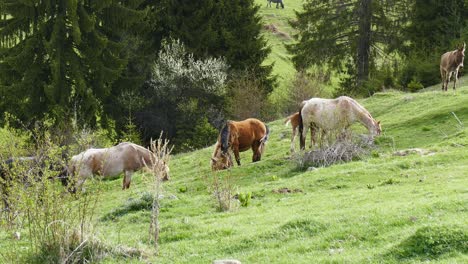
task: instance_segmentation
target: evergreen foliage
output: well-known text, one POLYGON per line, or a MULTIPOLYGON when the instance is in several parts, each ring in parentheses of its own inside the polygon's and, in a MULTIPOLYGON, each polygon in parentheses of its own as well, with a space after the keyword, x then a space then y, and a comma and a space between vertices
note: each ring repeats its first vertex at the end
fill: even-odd
POLYGON ((103 112, 103 102, 113 94, 112 84, 120 77, 126 66, 130 55, 126 52, 128 40, 125 36, 132 25, 143 20, 147 14, 145 10, 135 10, 142 1, 110 1, 62 0, 27 1, 1 0, 0 5, 1 20, 0 39, 0 91, 2 99, 0 110, 13 112, 22 120, 27 122, 48 116, 58 124, 69 126, 70 119, 74 114, 79 124, 97 125, 98 120, 105 121, 105 112, 103 112))
POLYGON ((211 0, 189 1, 175 0, 177 1, 163 1, 160 7, 164 34, 180 40, 185 44, 188 52, 193 53, 196 58, 203 58, 207 56, 224 57, 229 67, 230 74, 248 71, 254 73, 255 80, 261 80, 262 86, 267 93, 271 92, 275 83, 275 78, 271 76, 272 65, 262 65, 271 50, 261 33, 262 26, 261 18, 258 14, 259 6, 255 5, 255 0, 229 0, 215 1, 211 0))
POLYGON ((406 13, 402 11, 407 7, 407 1, 373 0, 336 0, 331 1, 309 0, 304 5, 304 11, 296 12, 297 20, 290 23, 298 32, 295 36, 298 42, 289 46, 289 50, 293 53, 293 61, 297 70, 306 69, 312 65, 320 65, 327 64, 334 69, 349 74, 349 79, 343 82, 343 93, 349 93, 361 88, 369 78, 370 74, 376 66, 376 59, 384 53, 384 48, 389 44, 398 42, 399 36, 397 29, 407 18, 406 13))
POLYGON ((432 0, 428 1, 414 0, 410 14, 410 24, 404 28, 403 32, 406 42, 401 44, 398 48, 405 57, 405 66, 402 72, 400 81, 403 86, 407 86, 412 82, 420 82, 425 86, 429 86, 440 82, 440 73, 439 68, 440 58, 443 53, 454 50, 465 41, 461 39, 468 17, 468 11, 466 9, 464 0, 432 0))

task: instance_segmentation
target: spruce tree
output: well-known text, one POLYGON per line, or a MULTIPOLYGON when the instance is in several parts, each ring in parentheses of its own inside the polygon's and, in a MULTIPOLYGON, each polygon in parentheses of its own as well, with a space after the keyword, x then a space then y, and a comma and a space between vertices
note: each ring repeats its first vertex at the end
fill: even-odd
POLYGON ((1 110, 11 112, 27 122, 49 115, 57 124, 66 123, 75 115, 80 124, 95 125, 98 119, 105 120, 102 104, 105 99, 112 96, 112 85, 121 75, 127 64, 129 55, 126 51, 127 45, 125 37, 128 28, 145 18, 146 11, 134 9, 140 1, 124 1, 54 0, 30 1, 0 0, 1 21, 0 38, 0 90, 2 98, 1 110))
POLYGON ((293 53, 293 62, 297 70, 303 70, 313 65, 321 65, 326 64, 333 69, 346 72, 350 75, 348 81, 344 82, 344 92, 349 93, 362 88, 369 78, 373 66, 376 60, 388 44, 394 43, 399 36, 398 32, 395 32, 399 25, 404 24, 406 17, 405 8, 408 1, 372 0, 334 0, 330 1, 314 0, 308 0, 304 5, 304 11, 296 12, 297 20, 290 23, 298 32, 295 36, 298 42, 289 46, 289 50, 293 53))

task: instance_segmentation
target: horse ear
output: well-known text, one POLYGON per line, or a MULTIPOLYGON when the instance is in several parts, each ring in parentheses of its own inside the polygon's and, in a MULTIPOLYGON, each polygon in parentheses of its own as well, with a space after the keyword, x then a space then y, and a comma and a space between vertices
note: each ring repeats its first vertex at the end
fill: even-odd
POLYGON ((380 125, 381 123, 381 121, 377 121, 377 124, 380 125))

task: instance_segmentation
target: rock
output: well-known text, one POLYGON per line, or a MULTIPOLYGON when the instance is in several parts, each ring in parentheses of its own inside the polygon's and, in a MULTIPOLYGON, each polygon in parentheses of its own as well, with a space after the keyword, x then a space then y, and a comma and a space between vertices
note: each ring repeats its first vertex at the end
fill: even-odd
POLYGON ((314 171, 318 169, 315 167, 309 167, 308 166, 307 171, 314 171))
POLYGON ((228 259, 224 260, 215 260, 211 263, 216 264, 240 264, 242 263, 238 260, 232 259, 228 259))

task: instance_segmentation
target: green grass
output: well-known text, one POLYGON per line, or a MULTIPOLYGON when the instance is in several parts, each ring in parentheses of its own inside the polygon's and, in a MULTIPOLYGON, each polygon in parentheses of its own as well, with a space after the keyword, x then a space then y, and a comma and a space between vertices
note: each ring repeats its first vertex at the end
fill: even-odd
MULTIPOLYGON (((241 154, 242 166, 218 173, 222 177, 230 176, 239 193, 252 193, 252 199, 247 207, 240 206, 228 212, 219 212, 209 188, 212 175, 209 165, 212 147, 174 156, 171 162, 171 181, 164 183, 164 197, 161 206, 161 233, 158 256, 154 255, 153 245, 149 244, 148 230, 150 217, 145 196, 148 186, 141 174, 135 174, 130 190, 122 191, 120 178, 103 182, 104 188, 95 218, 95 235, 110 245, 121 245, 138 248, 144 252, 144 258, 107 257, 102 263, 210 263, 214 259, 233 258, 249 263, 418 263, 429 261, 439 263, 468 263, 467 249, 468 171, 468 129, 459 126, 451 111, 464 123, 468 123, 468 86, 460 87, 456 93, 443 93, 435 86, 421 93, 411 94, 397 92, 377 93, 372 97, 359 101, 382 123, 383 133, 377 141, 379 148, 367 159, 305 172, 298 170, 289 153, 290 127, 285 127, 282 119, 269 123, 271 134, 263 160, 253 165, 250 150, 241 154), (435 154, 423 156, 415 154, 402 157, 392 155, 393 151, 415 147, 428 149, 435 154), (301 190, 293 193, 283 194, 272 192, 284 187, 301 190)), ((275 62, 274 72, 280 76, 280 88, 275 91, 277 97, 290 81, 294 71, 283 44, 293 41, 265 31, 266 37, 274 49, 267 62, 275 62)), ((286 9, 266 8, 266 1, 257 0, 265 24, 275 24, 280 31, 293 34, 286 20, 294 17, 293 9, 301 9, 302 1, 285 1, 286 9)), ((23 250, 31 246, 25 239, 15 242, 10 231, 0 230, 0 263, 3 254, 19 248, 23 250)), ((357 124, 353 129, 358 133, 366 131, 357 124)))
MULTIPOLYGON (((167 263, 207 263, 220 258, 236 258, 245 263, 299 263, 417 263, 429 260, 438 263, 464 263, 468 261, 466 236, 468 200, 467 185, 468 129, 458 127, 452 111, 465 123, 468 119, 468 87, 463 87, 456 94, 436 92, 409 94, 395 92, 381 93, 361 101, 378 120, 382 120, 384 133, 378 141, 380 147, 375 155, 364 160, 342 164, 307 172, 297 170, 288 153, 290 128, 284 126, 281 120, 270 123, 271 137, 262 161, 254 164, 250 162, 251 151, 242 153, 242 166, 221 172, 221 176, 231 176, 238 192, 253 194, 249 206, 237 208, 228 212, 217 212, 215 201, 208 190, 211 175, 209 163, 212 148, 174 156, 171 162, 172 181, 164 183, 164 197, 174 195, 176 199, 162 199, 161 219, 160 256, 154 256, 152 247, 148 242, 149 213, 141 200, 148 188, 140 174, 135 175, 131 190, 120 191, 121 179, 104 181, 105 188, 96 218, 96 234, 108 244, 140 248, 147 256, 142 259, 107 258, 103 263, 144 263, 148 262, 167 263), (402 157, 392 155, 393 150, 417 147, 430 150, 435 154, 424 156, 415 154, 402 157), (272 192, 283 187, 302 190, 294 193, 282 194, 272 192)), ((6 232, 1 234, 0 253, 10 248, 12 241, 6 232)), ((355 131, 363 131, 362 126, 354 126, 355 131)))

